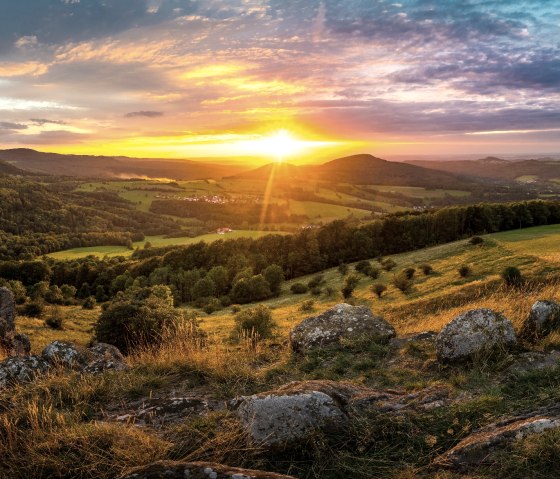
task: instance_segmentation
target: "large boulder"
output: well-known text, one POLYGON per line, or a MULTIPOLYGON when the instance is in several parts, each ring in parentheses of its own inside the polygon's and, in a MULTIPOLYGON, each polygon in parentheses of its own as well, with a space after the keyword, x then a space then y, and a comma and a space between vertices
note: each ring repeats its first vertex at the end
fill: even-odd
POLYGON ((303 353, 314 349, 337 344, 342 340, 353 340, 368 337, 375 341, 386 342, 395 336, 395 329, 382 318, 374 315, 367 306, 354 306, 347 304, 339 304, 319 315, 305 319, 291 331, 290 336, 291 347, 294 351, 303 353))
POLYGON ((359 389, 349 384, 330 381, 308 381, 290 383, 274 391, 241 398, 234 405, 244 428, 254 442, 260 445, 271 447, 291 446, 315 433, 321 432, 327 435, 335 434, 343 428, 348 418, 345 408, 351 397, 358 393, 359 389))
POLYGON ((52 365, 74 369, 83 369, 86 365, 86 359, 83 353, 80 352, 74 344, 67 342, 55 340, 43 349, 42 357, 52 365))
POLYGON ((533 304, 530 312, 521 329, 520 336, 529 341, 534 341, 547 335, 560 325, 560 304, 552 301, 540 300, 533 304))
POLYGON ((89 348, 84 352, 87 363, 83 370, 86 373, 98 374, 104 371, 109 370, 123 371, 128 369, 128 366, 125 361, 124 357, 117 347, 104 343, 97 343, 97 344, 89 348))
POLYGON ((460 314, 443 328, 436 338, 436 350, 438 361, 446 363, 467 360, 481 353, 488 353, 497 349, 506 349, 515 346, 517 341, 512 323, 502 315, 489 309, 476 309, 460 314))
POLYGON ((49 365, 43 358, 35 356, 29 356, 27 357, 11 357, 0 362, 0 388, 4 388, 12 385, 16 383, 27 382, 33 380, 37 374, 47 372, 49 365))
POLYGON ((215 463, 199 462, 190 462, 158 461, 158 462, 145 466, 138 467, 124 474, 120 479, 295 479, 292 477, 279 474, 261 471, 237 468, 215 463))
POLYGON ((5 287, 0 287, 0 348, 8 355, 13 355, 14 345, 13 340, 15 332, 15 320, 16 312, 14 295, 11 290, 5 287))
POLYGON ((467 437, 450 450, 435 460, 435 465, 447 467, 459 470, 465 470, 486 463, 491 463, 493 454, 505 448, 513 442, 519 440, 542 433, 548 430, 560 428, 560 417, 537 416, 521 419, 505 421, 501 423, 489 425, 467 437))

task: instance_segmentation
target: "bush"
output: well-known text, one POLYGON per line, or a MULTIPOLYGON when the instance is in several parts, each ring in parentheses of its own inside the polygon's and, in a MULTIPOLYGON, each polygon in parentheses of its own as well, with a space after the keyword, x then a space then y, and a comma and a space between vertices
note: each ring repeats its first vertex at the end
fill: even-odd
POLYGON ((300 309, 301 312, 313 312, 315 309, 315 304, 314 300, 306 300, 301 304, 299 309, 300 309))
POLYGON ((335 291, 333 287, 327 286, 324 291, 325 296, 328 297, 332 297, 335 293, 335 291))
POLYGON ((387 287, 383 284, 379 283, 375 283, 377 284, 372 285, 371 290, 379 299, 387 289, 387 287))
POLYGON ((235 304, 231 306, 231 311, 234 315, 235 314, 241 311, 241 306, 239 305, 235 304))
POLYGON ((523 282, 522 273, 518 268, 513 266, 509 266, 502 271, 501 276, 506 285, 512 287, 516 287, 520 286, 523 282))
POLYGON ((470 266, 466 265, 463 265, 459 267, 458 270, 459 275, 463 278, 465 278, 471 275, 472 273, 472 269, 470 266))
POLYGON ((319 296, 321 295, 323 291, 321 287, 319 286, 315 286, 317 287, 312 288, 310 292, 311 294, 315 296, 319 296))
POLYGON ((203 308, 204 312, 208 314, 212 314, 214 312, 219 311, 222 307, 222 306, 220 302, 217 298, 212 297, 211 299, 210 297, 207 303, 203 308))
POLYGON ((95 297, 91 296, 89 296, 89 297, 85 299, 82 305, 83 310, 84 309, 91 310, 95 308, 96 304, 96 302, 95 297))
POLYGON ((313 289, 318 287, 325 283, 324 276, 323 274, 319 274, 315 276, 306 284, 309 289, 313 289))
POLYGON ((50 314, 48 316, 45 320, 45 324, 52 329, 59 330, 64 330, 64 319, 61 308, 58 306, 54 306, 51 310, 50 314))
POLYGON ((394 269, 397 265, 395 261, 389 258, 385 259, 381 262, 381 267, 386 271, 390 271, 394 269))
POLYGON ((371 264, 370 262, 366 260, 361 260, 363 261, 359 261, 355 266, 356 271, 361 273, 367 275, 370 268, 371 268, 371 264))
POLYGON ((469 239, 469 243, 472 245, 480 245, 484 243, 484 239, 482 237, 478 236, 474 236, 469 239))
POLYGON ((43 315, 44 309, 44 305, 42 301, 32 301, 25 304, 20 308, 21 315, 32 317, 39 318, 43 315))
POLYGON ((367 274, 371 279, 376 279, 379 277, 380 271, 378 268, 371 266, 368 271, 367 274))
POLYGON ((354 291, 358 284, 360 280, 360 278, 356 275, 350 275, 346 277, 345 283, 341 291, 344 298, 344 299, 348 299, 352 297, 354 291))
POLYGON ((54 285, 51 285, 46 293, 44 297, 47 302, 51 304, 63 304, 64 300, 64 297, 61 290, 58 286, 54 285))
POLYGON ((293 294, 304 294, 308 292, 308 287, 302 283, 295 283, 291 285, 290 289, 293 294))
POLYGON ((345 276, 348 272, 349 267, 348 266, 346 263, 340 263, 338 267, 338 272, 339 272, 341 276, 345 276))
POLYGON ((410 267, 403 270, 402 273, 407 279, 412 280, 414 276, 415 272, 415 269, 411 267, 410 267))
POLYGON ((428 275, 432 274, 433 270, 432 266, 428 264, 423 264, 419 266, 424 275, 428 276, 428 275))
POLYGON ((276 264, 272 264, 265 269, 262 273, 265 279, 268 283, 271 291, 274 295, 278 295, 280 293, 282 284, 284 280, 284 273, 282 268, 276 264))
POLYGON ((138 346, 159 344, 163 338, 165 333, 176 328, 184 317, 181 311, 173 307, 173 298, 170 288, 166 286, 158 285, 156 286, 130 289, 125 292, 119 292, 114 299, 106 305, 95 326, 95 336, 97 341, 112 344, 125 353, 138 346))
POLYGON ((247 337, 251 338, 255 341, 272 337, 276 324, 273 319, 270 309, 262 305, 260 305, 255 308, 248 309, 240 312, 235 315, 234 320, 235 324, 234 329, 234 333, 237 338, 247 337))
POLYGON ((265 299, 271 297, 272 295, 269 284, 263 276, 264 275, 256 275, 249 278, 242 278, 234 284, 231 293, 231 298, 233 302, 240 304, 244 304, 265 299))
POLYGON ((398 289, 405 294, 407 294, 410 290, 412 286, 412 281, 404 274, 399 274, 393 277, 393 285, 398 289))

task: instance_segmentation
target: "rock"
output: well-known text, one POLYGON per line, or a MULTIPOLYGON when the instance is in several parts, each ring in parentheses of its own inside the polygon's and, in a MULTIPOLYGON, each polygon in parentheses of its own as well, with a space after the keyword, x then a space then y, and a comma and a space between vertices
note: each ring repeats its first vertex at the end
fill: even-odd
POLYGON ((124 357, 121 353, 118 348, 112 345, 104 343, 97 343, 96 345, 87 349, 84 353, 87 364, 82 370, 87 373, 98 374, 104 371, 109 370, 123 371, 129 369, 124 357))
POLYGON ((436 349, 437 357, 440 362, 456 362, 469 359, 480 353, 487 353, 499 348, 507 349, 516 346, 517 340, 511 322, 502 315, 489 309, 476 309, 460 314, 443 328, 436 338, 436 349))
POLYGON ((529 341, 534 341, 544 337, 554 330, 560 323, 560 304, 552 301, 541 300, 534 303, 528 316, 522 326, 520 334, 521 337, 529 341))
POLYGON ((195 397, 181 397, 179 398, 153 398, 145 399, 129 406, 137 408, 129 413, 120 414, 111 418, 120 422, 134 423, 136 425, 150 425, 160 427, 169 423, 176 423, 181 422, 184 418, 194 416, 202 416, 219 407, 206 399, 195 397))
POLYGON ((368 307, 362 306, 354 306, 347 304, 339 304, 317 316, 308 318, 303 321, 291 331, 290 336, 291 347, 294 351, 303 353, 314 349, 339 343, 341 339, 352 340, 370 336, 372 340, 386 342, 396 335, 394 328, 382 318, 374 315, 368 307))
POLYGON ((424 332, 395 337, 390 340, 390 345, 394 348, 399 349, 411 343, 418 342, 423 342, 431 344, 434 343, 437 337, 437 333, 433 331, 424 331, 424 332))
POLYGON ((6 287, 0 287, 0 348, 8 355, 12 355, 14 348, 13 340, 15 332, 15 320, 16 312, 14 295, 11 290, 6 287))
POLYGON ((13 341, 13 351, 16 356, 24 357, 30 355, 31 349, 31 343, 29 338, 27 335, 20 333, 15 334, 13 341))
POLYGON ((332 434, 341 430, 346 423, 348 417, 345 408, 351 397, 361 391, 350 384, 329 381, 291 382, 277 390, 247 397, 243 397, 235 404, 237 412, 243 426, 255 443, 271 447, 291 445, 317 432, 332 434))
POLYGON ((537 416, 518 420, 514 420, 508 423, 492 424, 469 436, 435 461, 435 465, 448 467, 460 470, 465 470, 472 466, 478 466, 484 463, 490 463, 494 452, 504 448, 513 442, 530 436, 542 433, 547 430, 560 428, 560 417, 537 416))
POLYGON ((292 477, 279 474, 261 471, 237 468, 214 463, 198 462, 186 462, 160 461, 149 465, 136 468, 124 474, 120 479, 295 479, 292 477))
POLYGON ((550 369, 560 366, 560 351, 552 351, 545 353, 532 351, 519 354, 519 355, 514 362, 508 369, 508 373, 511 375, 525 374, 534 371, 550 369))
POLYGON ((0 388, 4 388, 19 382, 27 382, 32 380, 38 374, 46 372, 50 366, 43 358, 35 356, 29 356, 27 357, 11 357, 0 362, 0 388))
POLYGON ((83 354, 79 351, 74 344, 67 342, 56 340, 44 348, 42 355, 44 359, 54 366, 56 365, 74 369, 83 369, 86 364, 86 359, 83 354))

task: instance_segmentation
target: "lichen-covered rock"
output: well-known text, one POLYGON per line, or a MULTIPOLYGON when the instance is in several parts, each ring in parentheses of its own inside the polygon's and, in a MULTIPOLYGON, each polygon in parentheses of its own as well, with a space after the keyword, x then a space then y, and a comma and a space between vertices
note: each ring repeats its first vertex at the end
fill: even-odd
POLYGON ((78 350, 74 344, 67 342, 55 340, 43 349, 42 357, 52 365, 62 366, 73 369, 81 369, 85 367, 86 363, 86 359, 82 353, 78 350))
POLYGON ((99 343, 87 349, 84 353, 87 364, 82 370, 87 373, 98 374, 104 371, 109 370, 123 371, 128 369, 128 366, 125 361, 124 357, 117 347, 104 343, 99 343))
POLYGON ((38 374, 46 372, 50 366, 43 358, 35 356, 29 356, 27 357, 11 357, 0 362, 0 388, 4 388, 19 382, 27 382, 32 380, 38 374))
POLYGON ((359 389, 351 385, 329 381, 307 381, 290 383, 274 391, 243 397, 235 404, 237 412, 243 426, 255 443, 271 447, 288 446, 306 438, 314 433, 321 432, 327 435, 337 433, 346 423, 348 416, 345 410, 345 406, 353 395, 358 393, 359 389))
POLYGON ((530 352, 521 353, 509 367, 507 370, 510 376, 529 373, 535 371, 550 369, 560 366, 560 351, 541 352, 533 351, 528 351, 530 352))
POLYGON ((297 352, 304 352, 326 346, 337 344, 343 339, 352 340, 367 337, 382 342, 386 342, 396 335, 394 328, 381 317, 373 315, 372 311, 367 306, 354 306, 347 304, 339 304, 319 315, 305 319, 290 332, 290 340, 292 349, 297 352))
POLYGON ((517 342, 516 336, 511 322, 501 314, 488 309, 478 309, 468 311, 459 315, 444 327, 437 337, 436 342, 436 349, 437 357, 440 362, 455 362, 468 359, 480 353, 492 351, 498 349, 506 349, 515 346, 517 342))
POLYGON ((215 463, 197 462, 186 462, 160 461, 149 465, 136 468, 124 474, 120 479, 294 479, 293 477, 279 474, 261 471, 237 468, 215 463))
POLYGON ((515 420, 505 424, 493 424, 469 436, 435 461, 436 465, 448 467, 460 470, 465 470, 473 466, 477 466, 486 462, 491 462, 492 454, 506 447, 514 441, 523 439, 530 436, 540 434, 548 430, 560 428, 560 417, 537 416, 518 420, 515 420))
POLYGON ((560 304, 552 301, 540 300, 533 304, 530 312, 522 327, 520 334, 521 337, 529 341, 534 341, 547 335, 560 325, 560 304))

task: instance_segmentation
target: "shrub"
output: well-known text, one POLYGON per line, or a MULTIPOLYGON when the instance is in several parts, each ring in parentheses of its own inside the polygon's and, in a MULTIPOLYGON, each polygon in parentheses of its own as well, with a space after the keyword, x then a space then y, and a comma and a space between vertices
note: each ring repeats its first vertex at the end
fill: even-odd
POLYGON ((308 288, 305 284, 301 283, 295 283, 291 285, 290 289, 293 294, 304 294, 308 292, 308 288))
POLYGON ((372 285, 371 290, 379 299, 387 289, 387 287, 383 284, 379 283, 375 283, 377 284, 372 285))
POLYGON ((428 264, 423 264, 419 266, 424 275, 428 276, 428 275, 432 274, 433 270, 432 266, 428 264))
POLYGON ((341 276, 345 276, 348 272, 349 267, 348 266, 346 263, 340 263, 338 267, 338 272, 339 272, 341 276))
POLYGON ((307 285, 309 289, 313 289, 318 287, 325 283, 324 276, 323 274, 319 274, 315 276, 307 283, 307 285))
POLYGON ((276 295, 280 294, 282 284, 284 280, 284 273, 282 268, 275 264, 273 264, 264 269, 262 274, 269 285, 271 292, 276 295))
POLYGON ((235 303, 244 304, 269 298, 272 294, 268 283, 262 275, 256 275, 249 278, 243 278, 236 282, 233 287, 231 293, 231 298, 235 303))
POLYGON ((217 298, 212 297, 211 299, 210 297, 207 303, 203 308, 204 312, 208 314, 211 314, 221 309, 223 307, 222 306, 220 302, 217 298))
POLYGON ((239 305, 235 304, 231 306, 231 311, 234 315, 235 314, 241 311, 241 306, 239 305))
POLYGON ((470 266, 466 265, 463 265, 458 268, 458 272, 461 277, 465 278, 471 275, 472 273, 472 269, 470 266))
POLYGON ((506 285, 512 287, 517 287, 522 284, 523 280, 521 272, 518 268, 513 266, 509 266, 502 271, 501 276, 506 285))
POLYGON ((335 293, 335 289, 329 286, 328 286, 324 289, 324 293, 326 297, 332 297, 335 293))
POLYGON ((386 258, 388 259, 384 259, 381 263, 381 267, 386 271, 390 271, 394 269, 397 265, 395 261, 390 258, 386 258))
POLYGON ((22 306, 20 310, 22 315, 38 318, 41 317, 44 311, 44 305, 42 301, 32 301, 27 303, 22 306))
POLYGON ((45 320, 45 324, 52 329, 59 330, 64 330, 64 319, 61 308, 58 306, 54 306, 49 314, 45 320))
POLYGON ((299 309, 300 309, 301 312, 311 312, 315 310, 315 304, 314 300, 307 300, 303 302, 302 302, 299 309))
POLYGON ((272 317, 270 309, 262 305, 260 305, 255 308, 248 309, 240 312, 235 315, 234 320, 235 324, 234 329, 234 333, 237 338, 246 337, 250 337, 256 341, 272 337, 276 324, 272 317))
POLYGON ((321 287, 319 286, 315 286, 317 287, 312 288, 310 292, 312 295, 317 296, 321 295, 323 291, 321 287))
POLYGON ((231 296, 226 295, 219 297, 220 304, 224 307, 228 307, 232 305, 232 301, 230 297, 231 296))
POLYGON ((91 296, 89 296, 89 297, 85 299, 82 305, 83 310, 84 309, 91 310, 95 308, 96 304, 96 302, 95 297, 91 296))
POLYGON ((44 297, 47 302, 51 304, 63 304, 64 300, 64 297, 61 290, 58 286, 54 285, 51 285, 46 293, 44 297))
POLYGON ((368 271, 367 274, 371 279, 376 279, 379 277, 380 271, 378 268, 371 266, 368 271))
POLYGON ((120 292, 106 305, 95 326, 95 336, 97 341, 112 344, 125 353, 138 346, 159 344, 165 333, 177 327, 184 317, 182 311, 173 308, 173 298, 170 288, 166 286, 159 285, 150 287, 129 289, 125 292, 120 292))
POLYGON ((415 273, 415 269, 411 267, 410 267, 403 270, 402 273, 406 278, 410 280, 413 279, 415 273))
POLYGON ((402 274, 395 275, 393 279, 393 285, 398 289, 405 294, 407 294, 410 290, 412 286, 412 282, 406 275, 401 273, 402 274))
POLYGON ((472 245, 480 245, 484 243, 484 239, 482 237, 478 236, 474 236, 469 239, 469 243, 472 245))
POLYGON ((371 264, 370 262, 366 260, 361 260, 363 261, 359 261, 355 266, 356 271, 361 273, 367 275, 370 268, 371 268, 371 264))
POLYGON ((344 299, 348 299, 352 297, 354 291, 358 284, 360 280, 360 278, 356 275, 352 275, 352 274, 348 276, 347 276, 343 287, 341 290, 344 299))

